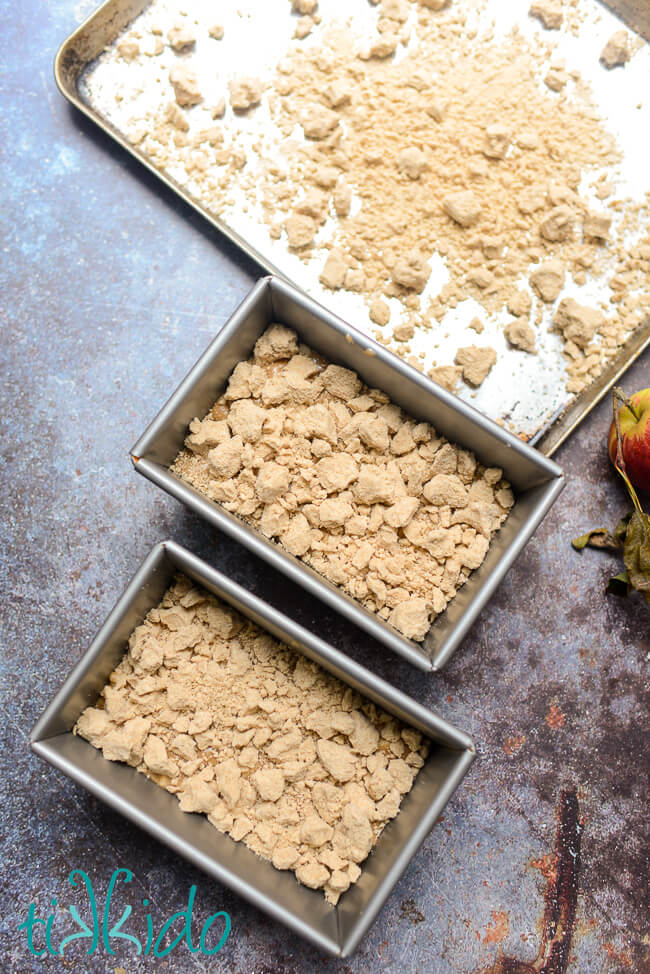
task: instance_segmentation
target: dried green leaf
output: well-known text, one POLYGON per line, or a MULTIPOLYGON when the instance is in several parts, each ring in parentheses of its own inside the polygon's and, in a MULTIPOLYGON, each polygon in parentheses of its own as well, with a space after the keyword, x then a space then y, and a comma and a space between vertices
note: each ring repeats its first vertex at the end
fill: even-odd
POLYGON ((632 511, 620 519, 614 530, 613 536, 619 543, 621 547, 624 545, 626 535, 629 522, 632 517, 632 511))
POLYGON ((630 519, 627 529, 624 546, 623 557, 631 587, 645 594, 650 594, 650 516, 642 512, 635 511, 630 519))
POLYGON ((623 572, 618 575, 610 578, 606 588, 606 594, 612 594, 621 597, 628 597, 631 588, 627 572, 623 572))
POLYGON ((616 537, 612 535, 605 528, 592 530, 581 536, 572 540, 571 544, 575 550, 582 550, 587 546, 603 549, 612 550, 619 550, 623 544, 616 537))
POLYGON ((599 533, 590 540, 589 547, 615 551, 620 551, 622 544, 617 540, 618 539, 607 531, 603 534, 599 533))

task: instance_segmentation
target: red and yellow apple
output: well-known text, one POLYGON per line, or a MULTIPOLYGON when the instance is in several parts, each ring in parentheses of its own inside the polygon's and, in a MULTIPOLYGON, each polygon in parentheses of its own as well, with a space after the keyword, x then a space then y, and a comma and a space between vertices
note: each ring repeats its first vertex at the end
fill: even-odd
MULTIPOLYGON (((641 490, 650 491, 650 388, 646 388, 629 397, 630 406, 622 405, 619 412, 622 453, 627 475, 634 486, 641 490)), ((617 445, 617 437, 615 424, 612 420, 608 438, 608 451, 613 464, 616 465, 617 445)))

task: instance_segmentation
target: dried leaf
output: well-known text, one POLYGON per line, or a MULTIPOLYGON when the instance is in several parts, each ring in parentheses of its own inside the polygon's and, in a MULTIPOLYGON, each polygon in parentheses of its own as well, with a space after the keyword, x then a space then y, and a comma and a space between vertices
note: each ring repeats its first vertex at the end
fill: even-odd
POLYGON ((619 520, 619 521, 614 530, 613 536, 618 541, 620 546, 623 547, 625 540, 628 525, 632 516, 632 511, 619 520))
POLYGON ((599 533, 591 539, 590 544, 591 547, 608 550, 617 551, 621 550, 622 544, 617 540, 618 539, 607 531, 603 535, 599 533))
POLYGON ((612 535, 604 528, 590 531, 571 541, 573 548, 580 551, 588 546, 615 551, 623 549, 623 559, 627 570, 609 579, 606 589, 607 593, 627 598, 632 590, 639 591, 650 605, 650 516, 642 510, 637 494, 627 475, 623 456, 620 420, 620 402, 629 403, 620 389, 616 388, 613 391, 613 410, 617 441, 615 467, 625 483, 634 508, 633 512, 624 516, 617 524, 612 535))
POLYGON ((629 594, 631 586, 630 586, 627 572, 623 572, 618 575, 610 578, 606 588, 606 594, 612 594, 621 597, 627 597, 629 594))
POLYGON ((650 516, 642 512, 635 511, 629 522, 625 539, 623 557, 631 587, 645 594, 647 602, 650 594, 650 516))
POLYGON ((571 544, 575 550, 582 550, 587 546, 603 549, 612 550, 619 550, 622 546, 622 539, 620 542, 616 536, 611 534, 605 528, 592 530, 581 536, 572 540, 571 544))

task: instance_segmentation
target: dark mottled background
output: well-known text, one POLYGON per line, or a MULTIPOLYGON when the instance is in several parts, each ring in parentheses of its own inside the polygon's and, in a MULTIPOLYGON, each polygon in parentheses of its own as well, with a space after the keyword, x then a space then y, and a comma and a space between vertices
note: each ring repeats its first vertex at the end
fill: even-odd
MULTIPOLYGON (((253 282, 257 269, 67 106, 54 87, 51 62, 57 45, 93 5, 88 3, 1 0, 0 143, 2 174, 0 295, 3 375, 1 537, 5 565, 2 577, 2 865, 0 869, 0 969, 14 973, 59 968, 73 972, 210 971, 246 972, 381 971, 415 972, 540 971, 550 974, 648 970, 646 776, 648 607, 603 597, 604 583, 616 560, 599 552, 572 553, 568 539, 591 526, 613 523, 629 506, 603 452, 610 403, 600 406, 556 457, 568 474, 568 487, 443 676, 425 678, 190 515, 131 470, 127 449, 253 282), (149 838, 29 754, 27 733, 150 546, 164 537, 176 538, 471 734, 477 743, 479 760, 407 871, 354 957, 346 963, 322 959, 316 951, 149 838), (180 948, 164 963, 136 959, 128 948, 88 959, 73 951, 65 962, 31 959, 17 927, 33 899, 43 914, 74 902, 66 878, 73 867, 86 868, 101 895, 114 868, 128 865, 136 875, 136 902, 147 895, 156 924, 184 905, 191 883, 198 884, 197 917, 225 908, 233 918, 233 934, 221 954, 208 963, 180 948)), ((628 391, 649 384, 650 356, 646 355, 624 379, 628 391)))

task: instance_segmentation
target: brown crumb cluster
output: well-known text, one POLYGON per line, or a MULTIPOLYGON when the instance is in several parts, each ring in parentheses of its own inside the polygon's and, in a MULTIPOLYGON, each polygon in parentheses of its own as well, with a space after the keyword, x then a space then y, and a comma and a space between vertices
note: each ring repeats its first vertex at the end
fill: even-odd
MULTIPOLYGON (((226 390, 204 419, 193 419, 185 448, 176 459, 171 470, 315 569, 407 637, 421 642, 434 619, 485 558, 492 536, 505 519, 515 499, 499 468, 483 468, 472 454, 438 436, 431 425, 411 419, 380 390, 366 387, 355 372, 327 362, 298 340, 294 331, 275 323, 257 341, 252 358, 235 366, 226 390)), ((476 369, 481 365, 469 358, 463 368, 476 369)))
POLYGON ((178 797, 182 811, 206 814, 209 822, 282 870, 292 870, 303 885, 322 890, 331 904, 360 877, 361 867, 388 821, 395 817, 428 753, 428 743, 418 731, 401 723, 312 662, 283 645, 184 576, 177 577, 157 608, 151 610, 129 639, 129 650, 111 675, 96 705, 85 709, 73 729, 111 760, 129 764, 178 797))

